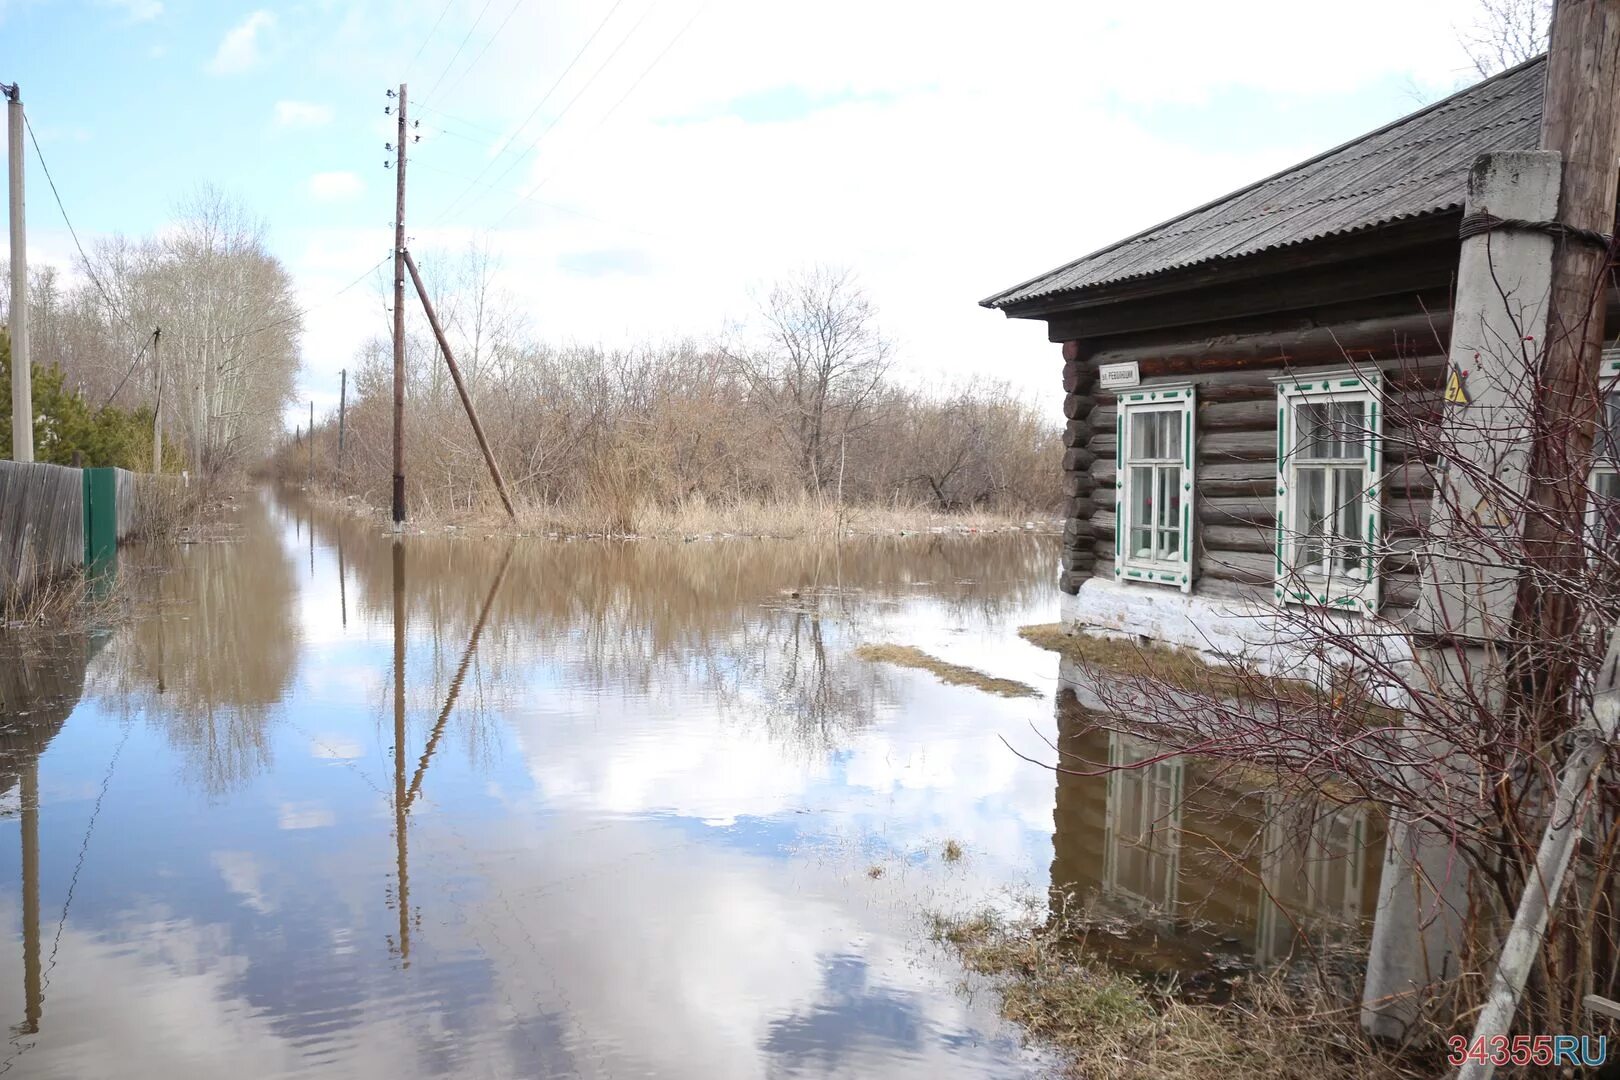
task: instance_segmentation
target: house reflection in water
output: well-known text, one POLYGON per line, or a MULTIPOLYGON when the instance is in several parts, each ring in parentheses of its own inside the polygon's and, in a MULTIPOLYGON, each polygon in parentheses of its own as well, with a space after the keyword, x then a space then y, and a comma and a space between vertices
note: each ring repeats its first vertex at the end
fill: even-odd
POLYGON ((1364 806, 1333 806, 1271 791, 1258 773, 1171 753, 1148 739, 1104 729, 1100 717, 1082 706, 1072 685, 1065 685, 1057 697, 1059 744, 1067 770, 1057 774, 1052 882, 1054 916, 1063 904, 1091 904, 1094 913, 1123 917, 1134 929, 1109 948, 1122 962, 1148 972, 1183 971, 1207 965, 1207 952, 1238 953, 1262 966, 1333 941, 1352 939, 1369 929, 1375 899, 1383 830, 1364 806))

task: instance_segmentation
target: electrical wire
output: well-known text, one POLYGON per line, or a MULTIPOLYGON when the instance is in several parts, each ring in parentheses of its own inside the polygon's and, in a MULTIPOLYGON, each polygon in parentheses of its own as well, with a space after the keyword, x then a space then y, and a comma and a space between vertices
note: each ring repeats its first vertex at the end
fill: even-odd
MULTIPOLYGON (((621 97, 596 121, 578 146, 583 147, 604 126, 651 72, 671 51, 708 7, 707 2, 700 6, 658 54, 647 64, 621 97)), ((564 166, 560 165, 544 178, 519 196, 519 200, 491 225, 493 229, 512 215, 523 202, 528 200, 561 172, 564 166)))
POLYGON ((494 0, 486 0, 482 8, 443 70, 428 91, 424 97, 431 97, 451 68, 459 56, 493 1, 494 0))
POLYGON ((433 38, 454 0, 446 0, 430 30, 406 66, 406 73, 414 66, 429 42, 433 41, 433 38))
POLYGON ((500 24, 485 42, 480 50, 456 78, 449 85, 445 87, 443 92, 447 97, 460 83, 474 69, 496 39, 497 40, 524 0, 515 0, 500 24))
MULTIPOLYGON (((481 179, 493 165, 495 158, 505 151, 534 119, 582 58, 621 6, 625 0, 616 0, 612 6, 574 55, 568 64, 525 118, 505 136, 501 145, 477 175, 476 179, 481 179)), ((471 189, 470 185, 467 189, 456 196, 434 220, 435 225, 449 214, 461 201, 471 189)))
POLYGON ((79 236, 68 214, 31 124, 31 120, 24 113, 24 121, 38 161, 50 187, 53 197, 73 240, 85 271, 113 312, 133 331, 134 327, 128 316, 119 310, 119 306, 97 276, 80 240, 79 236))
POLYGON ((269 330, 301 318, 308 313, 328 305, 357 286, 368 276, 395 256, 392 251, 376 263, 369 267, 352 281, 326 298, 286 316, 244 331, 235 337, 239 340, 269 330))
POLYGON ((538 146, 539 142, 565 118, 574 106, 612 62, 625 45, 651 14, 657 4, 649 4, 635 23, 580 88, 524 149, 492 182, 497 184, 513 171, 523 159, 538 146))

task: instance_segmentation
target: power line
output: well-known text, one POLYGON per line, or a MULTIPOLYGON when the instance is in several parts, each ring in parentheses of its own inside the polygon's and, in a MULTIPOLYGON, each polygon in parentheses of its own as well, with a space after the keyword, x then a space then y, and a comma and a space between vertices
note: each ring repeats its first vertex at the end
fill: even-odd
MULTIPOLYGON (((504 139, 501 146, 496 152, 496 157, 505 150, 533 120, 585 54, 625 0, 616 0, 612 6, 574 55, 568 64, 530 112, 504 139)), ((434 220, 435 224, 446 216, 457 206, 470 190, 471 186, 456 196, 434 220)), ((477 174, 477 179, 481 179, 494 162, 493 156, 477 174)))
POLYGON ((24 122, 38 160, 60 212, 78 251, 85 271, 113 312, 133 331, 135 327, 127 316, 119 310, 119 306, 95 273, 64 204, 31 125, 31 120, 24 114, 24 122))
MULTIPOLYGON (((626 231, 662 239, 675 239, 667 234, 650 231, 627 223, 601 217, 566 205, 531 198, 526 200, 542 207, 626 231)), ((418 159, 412 163, 412 168, 420 168, 459 180, 470 179, 463 174, 428 163, 418 159)), ((489 191, 496 190, 492 184, 476 182, 475 187, 489 191)))
POLYGON ((564 106, 529 143, 520 154, 493 182, 497 184, 509 174, 525 156, 536 148, 541 140, 560 123, 612 62, 625 45, 646 20, 656 5, 650 3, 628 32, 622 37, 609 54, 564 106))
POLYGON ((425 97, 431 97, 434 92, 446 76, 487 11, 493 0, 486 0, 482 8, 443 70, 428 91, 425 97))
MULTIPOLYGON (((700 6, 658 54, 647 64, 625 92, 603 116, 599 118, 579 145, 581 147, 593 137, 617 111, 651 72, 671 51, 708 7, 707 2, 700 6)), ((527 191, 520 194, 520 202, 512 205, 491 227, 497 226, 516 211, 521 202, 530 198, 558 175, 561 170, 560 165, 527 191)))
POLYGON ((430 30, 406 66, 407 73, 413 67, 438 29, 454 0, 446 0, 430 30))
POLYGON ((376 263, 369 267, 352 281, 326 298, 286 316, 247 330, 236 336, 238 340, 269 330, 300 318, 312 311, 328 305, 361 283, 365 278, 394 257, 391 252, 376 263))
POLYGON ((485 42, 480 50, 456 78, 449 85, 444 88, 444 94, 448 96, 453 90, 476 66, 493 43, 500 35, 522 4, 523 0, 515 0, 500 24, 485 42))

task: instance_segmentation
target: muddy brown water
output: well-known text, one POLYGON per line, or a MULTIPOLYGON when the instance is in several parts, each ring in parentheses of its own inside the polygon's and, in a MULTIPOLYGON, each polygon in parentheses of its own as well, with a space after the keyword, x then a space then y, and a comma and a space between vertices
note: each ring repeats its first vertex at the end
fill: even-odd
POLYGON ((1265 896, 1299 897, 1298 910, 1355 920, 1370 904, 1372 850, 1355 819, 1305 833, 1301 857, 1216 866, 1201 836, 1245 831, 1187 796, 1197 777, 1177 764, 1111 777, 1057 776, 1012 754, 1052 759, 1051 743, 1120 762, 1145 749, 1099 732, 1081 732, 1055 657, 1019 640, 1017 626, 1056 618, 1055 539, 1027 534, 864 539, 833 546, 780 541, 618 543, 388 534, 351 519, 264 492, 239 501, 232 542, 124 553, 136 614, 112 631, 0 643, 0 1073, 46 1077, 493 1076, 1024 1076, 1050 1071, 927 937, 925 913, 1005 906, 1057 883, 1118 912, 1155 911, 1155 930, 1120 935, 1122 959, 1148 969, 1285 952, 1293 936, 1265 896), (1003 698, 855 657, 859 644, 895 642, 1038 689, 1039 698, 1003 698))

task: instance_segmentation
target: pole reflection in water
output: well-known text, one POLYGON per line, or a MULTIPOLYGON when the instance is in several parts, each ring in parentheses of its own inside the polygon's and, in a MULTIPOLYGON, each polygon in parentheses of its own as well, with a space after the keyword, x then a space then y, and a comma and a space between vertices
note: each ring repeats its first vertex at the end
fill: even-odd
POLYGON ((39 852, 39 802, 38 755, 32 755, 23 766, 20 785, 22 829, 21 841, 23 892, 23 925, 24 977, 26 1010, 24 1023, 17 1029, 18 1033, 34 1034, 39 1032, 43 1008, 41 972, 39 852))
POLYGON ((393 795, 397 857, 395 901, 399 918, 398 937, 395 945, 403 967, 410 967, 410 928, 406 780, 405 762, 406 742, 406 622, 404 544, 402 538, 394 537, 392 544, 393 619, 394 791, 393 795))
POLYGON ((458 697, 496 597, 504 580, 511 561, 514 543, 509 543, 480 611, 458 666, 452 678, 445 702, 430 733, 407 793, 407 811, 419 794, 425 771, 443 734, 458 697))

